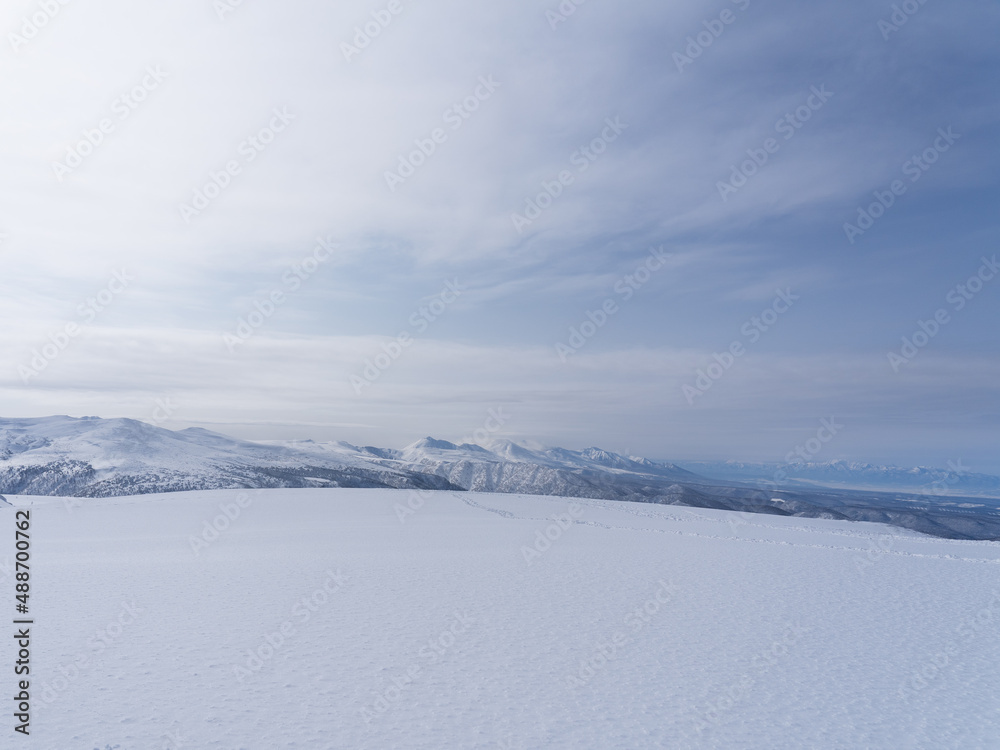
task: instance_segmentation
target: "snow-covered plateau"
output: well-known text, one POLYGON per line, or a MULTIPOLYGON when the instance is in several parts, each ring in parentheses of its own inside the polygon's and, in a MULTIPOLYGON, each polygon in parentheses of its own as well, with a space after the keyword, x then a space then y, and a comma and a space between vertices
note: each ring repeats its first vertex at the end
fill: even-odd
MULTIPOLYGON (((0 507, 2 585, 13 613, 15 513, 29 510, 31 547, 31 734, 9 743, 30 750, 273 750, 482 748, 488 750, 698 748, 939 750, 1000 747, 1000 544, 936 538, 885 525, 620 501, 441 490, 323 488, 201 491, 103 498, 7 495, 12 507, 0 507)), ((5 667, 6 735, 12 736, 14 674, 5 667)), ((3 638, 4 665, 15 660, 15 638, 3 638)))

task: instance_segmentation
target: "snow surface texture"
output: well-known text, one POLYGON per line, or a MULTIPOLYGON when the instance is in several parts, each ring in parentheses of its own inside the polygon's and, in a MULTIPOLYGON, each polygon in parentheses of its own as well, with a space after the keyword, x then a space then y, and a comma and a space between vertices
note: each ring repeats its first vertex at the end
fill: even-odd
MULTIPOLYGON (((654 748, 888 748, 1000 748, 1000 547, 996 543, 937 539, 886 526, 623 502, 449 492, 347 489, 192 492, 92 500, 7 496, 15 508, 32 508, 33 734, 15 744, 33 750, 162 750, 476 748, 496 750, 654 748)), ((4 539, 13 540, 14 508, 0 508, 4 539)), ((14 544, 5 542, 0 557, 10 567, 14 544)), ((7 665, 13 658, 11 638, 0 649, 7 665)))

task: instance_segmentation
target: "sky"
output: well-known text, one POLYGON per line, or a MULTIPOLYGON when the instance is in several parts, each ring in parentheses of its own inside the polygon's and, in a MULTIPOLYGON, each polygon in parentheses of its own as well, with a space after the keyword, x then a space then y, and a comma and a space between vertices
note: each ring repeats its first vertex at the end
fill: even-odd
POLYGON ((313 438, 398 448, 426 435, 462 442, 478 434, 576 448, 592 446, 665 460, 725 459, 778 461, 835 420, 812 459, 940 466, 958 460, 975 471, 1000 473, 1000 291, 998 199, 1000 195, 999 8, 995 3, 882 3, 521 1, 481 5, 447 0, 324 3, 307 0, 177 0, 172 3, 15 1, 2 9, 0 181, 0 415, 134 417, 172 429, 199 426, 250 439, 313 438))

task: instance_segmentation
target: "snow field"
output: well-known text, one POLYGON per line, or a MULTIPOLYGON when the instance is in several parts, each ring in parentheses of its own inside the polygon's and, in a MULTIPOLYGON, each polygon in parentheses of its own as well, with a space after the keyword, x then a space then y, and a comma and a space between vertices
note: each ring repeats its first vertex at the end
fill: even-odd
MULTIPOLYGON (((427 493, 387 490, 246 490, 216 491, 86 500, 80 505, 49 497, 8 497, 14 507, 32 507, 32 615, 36 619, 32 667, 32 736, 18 745, 39 750, 141 749, 386 748, 970 748, 1000 746, 1000 545, 925 537, 891 527, 607 501, 448 492, 427 493)), ((13 540, 13 509, 0 507, 5 539, 13 540)), ((13 542, 0 544, 0 561, 12 554, 13 542)))

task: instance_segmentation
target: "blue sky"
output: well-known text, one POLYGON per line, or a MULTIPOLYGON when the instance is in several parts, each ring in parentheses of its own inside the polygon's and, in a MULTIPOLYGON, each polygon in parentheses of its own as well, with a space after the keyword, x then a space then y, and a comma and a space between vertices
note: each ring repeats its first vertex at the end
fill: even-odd
POLYGON ((457 441, 473 434, 498 406, 511 415, 498 435, 580 448, 590 445, 672 460, 715 458, 779 460, 833 416, 845 427, 815 458, 940 465, 960 459, 975 470, 998 472, 1000 279, 982 281, 998 248, 998 61, 996 3, 914 4, 905 23, 891 30, 892 4, 585 2, 552 27, 559 4, 516 1, 487 7, 457 2, 244 2, 234 7, 190 0, 153 8, 113 0, 66 4, 38 27, 39 4, 18 1, 5 8, 4 96, 0 222, 2 233, 0 414, 129 416, 176 428, 195 424, 251 438, 310 437, 398 447, 426 434, 457 441), (843 228, 896 182, 892 205, 851 243, 843 228), (903 365, 889 361, 940 309, 949 317, 903 365), (697 397, 686 391, 735 342, 745 348, 697 397), (557 351, 609 301, 614 310, 572 355, 557 351), (774 306, 779 292, 796 297, 764 330, 751 321, 774 306), (555 196, 530 224, 511 220, 547 190, 555 196), (213 182, 225 184, 195 215, 194 191, 213 182), (356 28, 392 19, 361 49, 356 28), (961 309, 947 299, 980 272, 961 309), (753 173, 732 190, 719 187, 735 169, 753 173))

